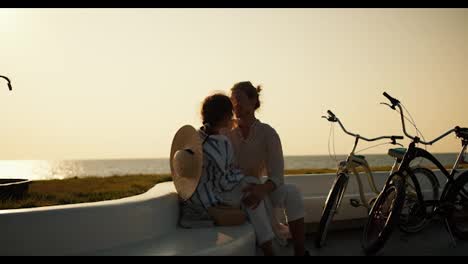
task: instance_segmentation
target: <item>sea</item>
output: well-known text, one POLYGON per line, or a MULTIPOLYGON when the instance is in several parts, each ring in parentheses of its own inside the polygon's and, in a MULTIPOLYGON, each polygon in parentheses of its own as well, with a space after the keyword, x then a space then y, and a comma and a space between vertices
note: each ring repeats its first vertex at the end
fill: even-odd
MULTIPOLYGON (((151 174, 170 174, 170 167, 168 158, 159 158, 157 159, 125 159, 103 160, 0 160, 0 178, 11 179, 27 179, 32 180, 63 179, 77 177, 100 177, 151 174)), ((337 161, 346 159, 345 155, 332 156, 326 155, 311 155, 309 156, 285 156, 285 169, 337 169, 337 161)), ((394 161, 390 156, 381 154, 373 154, 365 156, 371 166, 391 166, 394 161)), ((434 155, 442 164, 447 165, 453 164, 457 157, 458 153, 440 153, 434 155)), ((424 161, 421 165, 427 165, 424 161)))

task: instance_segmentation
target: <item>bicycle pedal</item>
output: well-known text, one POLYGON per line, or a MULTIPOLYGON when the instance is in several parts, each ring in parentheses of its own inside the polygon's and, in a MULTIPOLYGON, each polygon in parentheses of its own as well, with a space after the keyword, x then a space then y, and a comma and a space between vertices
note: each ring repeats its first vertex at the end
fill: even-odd
POLYGON ((356 208, 363 206, 358 200, 354 199, 350 199, 350 202, 351 206, 355 207, 356 208))

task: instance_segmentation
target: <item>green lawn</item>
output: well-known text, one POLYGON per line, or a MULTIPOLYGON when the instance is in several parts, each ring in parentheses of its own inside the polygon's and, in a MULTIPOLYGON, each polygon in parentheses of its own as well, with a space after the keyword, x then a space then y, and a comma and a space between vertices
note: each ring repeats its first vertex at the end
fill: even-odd
POLYGON ((73 178, 60 180, 52 180, 32 181, 29 187, 29 191, 23 199, 15 200, 0 201, 0 209, 8 209, 25 208, 45 206, 92 202, 116 199, 137 195, 145 192, 158 183, 171 180, 170 175, 130 175, 126 176, 100 177, 73 178))

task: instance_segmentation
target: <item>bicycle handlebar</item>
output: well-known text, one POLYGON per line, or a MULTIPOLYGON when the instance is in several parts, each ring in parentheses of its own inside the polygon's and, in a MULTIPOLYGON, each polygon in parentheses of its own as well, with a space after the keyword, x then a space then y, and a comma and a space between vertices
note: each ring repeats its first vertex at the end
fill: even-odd
POLYGON ((6 80, 7 82, 8 87, 11 92, 12 90, 11 82, 9 78, 5 76, 0 76, 0 78, 2 78, 6 80))
POLYGON ((449 135, 457 130, 457 128, 451 130, 445 133, 432 141, 428 142, 423 141, 419 138, 414 136, 412 136, 407 132, 406 128, 405 117, 403 113, 403 109, 401 105, 401 103, 398 99, 394 98, 387 93, 385 92, 382 94, 388 99, 389 99, 392 105, 390 106, 393 110, 397 109, 394 107, 398 107, 400 111, 402 125, 404 134, 409 138, 418 143, 420 143, 426 145, 432 145, 437 142, 449 135))
POLYGON ((348 131, 346 129, 340 120, 336 116, 332 111, 328 110, 327 112, 329 115, 329 117, 322 116, 325 118, 330 122, 338 122, 344 132, 349 135, 353 137, 357 138, 370 142, 372 142, 385 139, 390 139, 392 140, 392 144, 397 144, 396 141, 397 140, 402 140, 405 138, 402 136, 384 136, 371 139, 369 139, 365 137, 360 136, 359 134, 355 134, 348 131))
POLYGON ((390 96, 388 93, 384 92, 384 94, 383 95, 390 101, 392 105, 391 108, 395 110, 396 110, 395 107, 396 106, 400 104, 400 101, 390 96))

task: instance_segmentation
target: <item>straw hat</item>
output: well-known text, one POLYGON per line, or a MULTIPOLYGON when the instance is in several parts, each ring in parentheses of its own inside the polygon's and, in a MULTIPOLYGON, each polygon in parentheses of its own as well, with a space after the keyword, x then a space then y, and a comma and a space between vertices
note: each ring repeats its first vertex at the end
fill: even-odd
POLYGON ((202 173, 203 156, 201 139, 199 134, 196 129, 189 125, 185 125, 178 130, 174 137, 171 148, 170 157, 170 167, 174 185, 179 195, 183 200, 187 200, 192 196, 196 189, 202 173))

